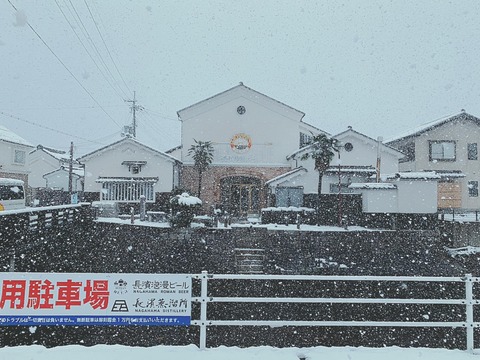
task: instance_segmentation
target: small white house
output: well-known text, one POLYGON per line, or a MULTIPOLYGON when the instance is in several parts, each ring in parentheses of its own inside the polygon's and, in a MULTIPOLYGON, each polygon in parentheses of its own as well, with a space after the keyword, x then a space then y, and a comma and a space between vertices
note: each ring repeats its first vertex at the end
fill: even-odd
MULTIPOLYGON (((371 177, 379 173, 380 176, 397 172, 399 160, 405 155, 393 148, 356 131, 350 127, 345 131, 332 137, 338 141, 338 150, 322 178, 322 194, 352 193, 349 184, 370 182, 371 177)), ((297 198, 300 191, 304 194, 317 194, 319 175, 315 168, 314 159, 301 160, 302 156, 309 151, 310 146, 306 146, 286 156, 291 163, 293 170, 276 178, 269 182, 271 192, 276 194, 276 197, 283 207, 283 194, 288 192, 295 193, 297 198)))
POLYGON ((171 192, 178 183, 178 173, 180 161, 169 155, 145 145, 132 138, 127 137, 83 156, 78 159, 84 166, 85 170, 84 196, 87 201, 113 201, 127 203, 138 203, 143 194, 149 204, 155 202, 157 195, 171 192))
MULTIPOLYGON (((57 169, 43 175, 46 183, 46 187, 50 189, 69 191, 69 181, 70 175, 68 166, 62 166, 57 169)), ((77 167, 72 167, 72 192, 78 192, 83 191, 84 169, 77 167)))
MULTIPOLYGON (((70 160, 68 155, 65 151, 61 151, 49 148, 42 145, 37 145, 35 149, 29 152, 28 157, 28 167, 30 171, 29 179, 29 183, 32 188, 54 188, 68 190, 68 185, 69 177, 68 168, 70 160), (67 172, 63 171, 67 168, 67 172), (65 188, 64 184, 67 184, 65 188)), ((80 168, 78 163, 74 158, 73 165, 76 168, 80 168)), ((78 190, 73 191, 80 191, 82 187, 78 186, 78 190)), ((80 175, 77 170, 74 174, 80 175)))

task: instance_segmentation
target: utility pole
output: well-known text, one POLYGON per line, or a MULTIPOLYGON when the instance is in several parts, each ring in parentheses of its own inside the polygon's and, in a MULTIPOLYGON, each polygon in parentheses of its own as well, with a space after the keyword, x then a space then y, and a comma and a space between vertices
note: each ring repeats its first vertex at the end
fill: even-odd
POLYGON ((137 109, 139 111, 143 110, 143 107, 138 105, 137 104, 136 95, 136 91, 134 91, 134 95, 133 100, 126 100, 124 101, 129 102, 133 105, 130 106, 132 113, 133 117, 132 122, 132 134, 133 138, 136 138, 136 125, 137 127, 136 120, 136 113, 137 109))
POLYGON ((379 183, 380 181, 381 162, 381 152, 380 147, 383 141, 383 137, 380 137, 380 135, 377 139, 377 153, 376 172, 376 182, 379 183))
POLYGON ((68 191, 70 199, 71 199, 73 192, 73 188, 72 184, 73 180, 73 141, 72 141, 70 146, 70 150, 69 155, 70 153, 69 164, 69 170, 68 187, 68 191))

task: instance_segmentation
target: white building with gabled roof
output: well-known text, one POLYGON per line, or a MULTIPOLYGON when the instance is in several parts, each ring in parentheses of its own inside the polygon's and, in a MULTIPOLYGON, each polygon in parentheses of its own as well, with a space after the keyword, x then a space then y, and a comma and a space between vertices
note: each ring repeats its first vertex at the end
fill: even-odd
POLYGON ((325 132, 303 121, 304 113, 294 108, 246 86, 242 83, 236 86, 178 111, 178 117, 181 122, 181 147, 171 151, 180 152, 183 164, 181 182, 182 186, 196 195, 198 176, 193 166, 194 162, 188 151, 195 141, 210 141, 214 149, 213 163, 203 175, 201 196, 205 209, 209 206, 221 206, 231 213, 239 215, 258 214, 261 208, 267 206, 267 197, 268 181, 291 171, 291 165, 285 156, 299 148, 300 143, 310 136, 325 132))
MULTIPOLYGON (((384 174, 389 174, 398 172, 399 159, 403 158, 404 154, 378 140, 376 140, 349 127, 347 130, 333 136, 333 138, 338 140, 338 151, 333 158, 322 179, 322 194, 336 194, 340 191, 346 193, 352 192, 348 185, 354 183, 363 183, 368 181, 379 172, 380 177, 384 174)), ((305 194, 317 194, 318 173, 315 169, 314 160, 310 158, 306 160, 301 160, 302 155, 309 151, 309 145, 293 152, 287 156, 287 160, 291 161, 292 167, 302 166, 306 169, 306 173, 292 181, 283 184, 283 186, 302 187, 305 194)))
POLYGON ((33 147, 33 145, 23 138, 5 127, 0 125, 0 177, 18 179, 24 181, 25 187, 26 189, 29 184, 29 169, 27 165, 27 157, 28 153, 33 147))
POLYGON ((85 167, 85 179, 84 183, 85 199, 89 201, 99 200, 104 201, 113 201, 121 203, 139 203, 141 195, 145 195, 147 203, 154 203, 157 197, 171 192, 178 184, 179 169, 180 161, 172 156, 143 144, 132 138, 127 137, 83 156, 78 159, 85 167))
POLYGON ((418 172, 425 171, 435 171, 441 178, 438 183, 438 209, 461 209, 476 210, 480 209, 479 185, 480 177, 480 161, 478 149, 480 141, 480 118, 467 113, 463 109, 461 112, 423 124, 410 131, 388 140, 389 145, 402 151, 407 156, 399 163, 399 170, 404 171, 418 172))
MULTIPOLYGON (((56 190, 69 191, 70 169, 68 165, 63 165, 58 168, 54 170, 43 175, 44 180, 46 184, 46 188, 56 190)), ((72 191, 76 193, 83 191, 84 171, 84 167, 72 167, 72 191)))
MULTIPOLYGON (((40 144, 28 153, 28 167, 30 171, 29 181, 31 188, 40 188, 51 187, 54 182, 50 174, 49 177, 52 180, 48 186, 45 175, 55 172, 60 178, 55 181, 58 184, 68 182, 68 172, 65 179, 63 170, 62 172, 62 167, 68 167, 70 161, 69 156, 66 152, 50 148, 40 144)), ((74 158, 72 166, 79 167, 79 162, 74 158)), ((81 190, 80 186, 78 190, 79 192, 81 190)), ((68 190, 68 185, 66 189, 68 190)))

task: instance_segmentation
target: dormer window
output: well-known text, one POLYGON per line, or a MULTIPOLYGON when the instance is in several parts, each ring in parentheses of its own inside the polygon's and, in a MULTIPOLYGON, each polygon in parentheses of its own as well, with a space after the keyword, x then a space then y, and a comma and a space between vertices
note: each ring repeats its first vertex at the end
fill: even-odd
POLYGON ((138 174, 141 172, 142 166, 146 165, 147 162, 145 161, 124 161, 123 160, 122 165, 126 165, 128 167, 128 171, 132 173, 133 174, 138 174))

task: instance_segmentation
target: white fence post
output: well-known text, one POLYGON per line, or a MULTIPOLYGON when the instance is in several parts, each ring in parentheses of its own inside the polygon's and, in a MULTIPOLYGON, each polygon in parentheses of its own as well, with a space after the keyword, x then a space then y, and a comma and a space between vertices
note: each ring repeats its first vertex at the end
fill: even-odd
POLYGON ((202 271, 201 280, 201 292, 200 327, 200 349, 202 350, 206 349, 207 317, 207 304, 208 298, 207 300, 208 288, 207 286, 208 282, 208 271, 202 271))
POLYGON ((473 280, 471 274, 466 274, 465 279, 465 285, 466 307, 466 319, 467 351, 473 353, 474 347, 474 326, 473 303, 473 280))

